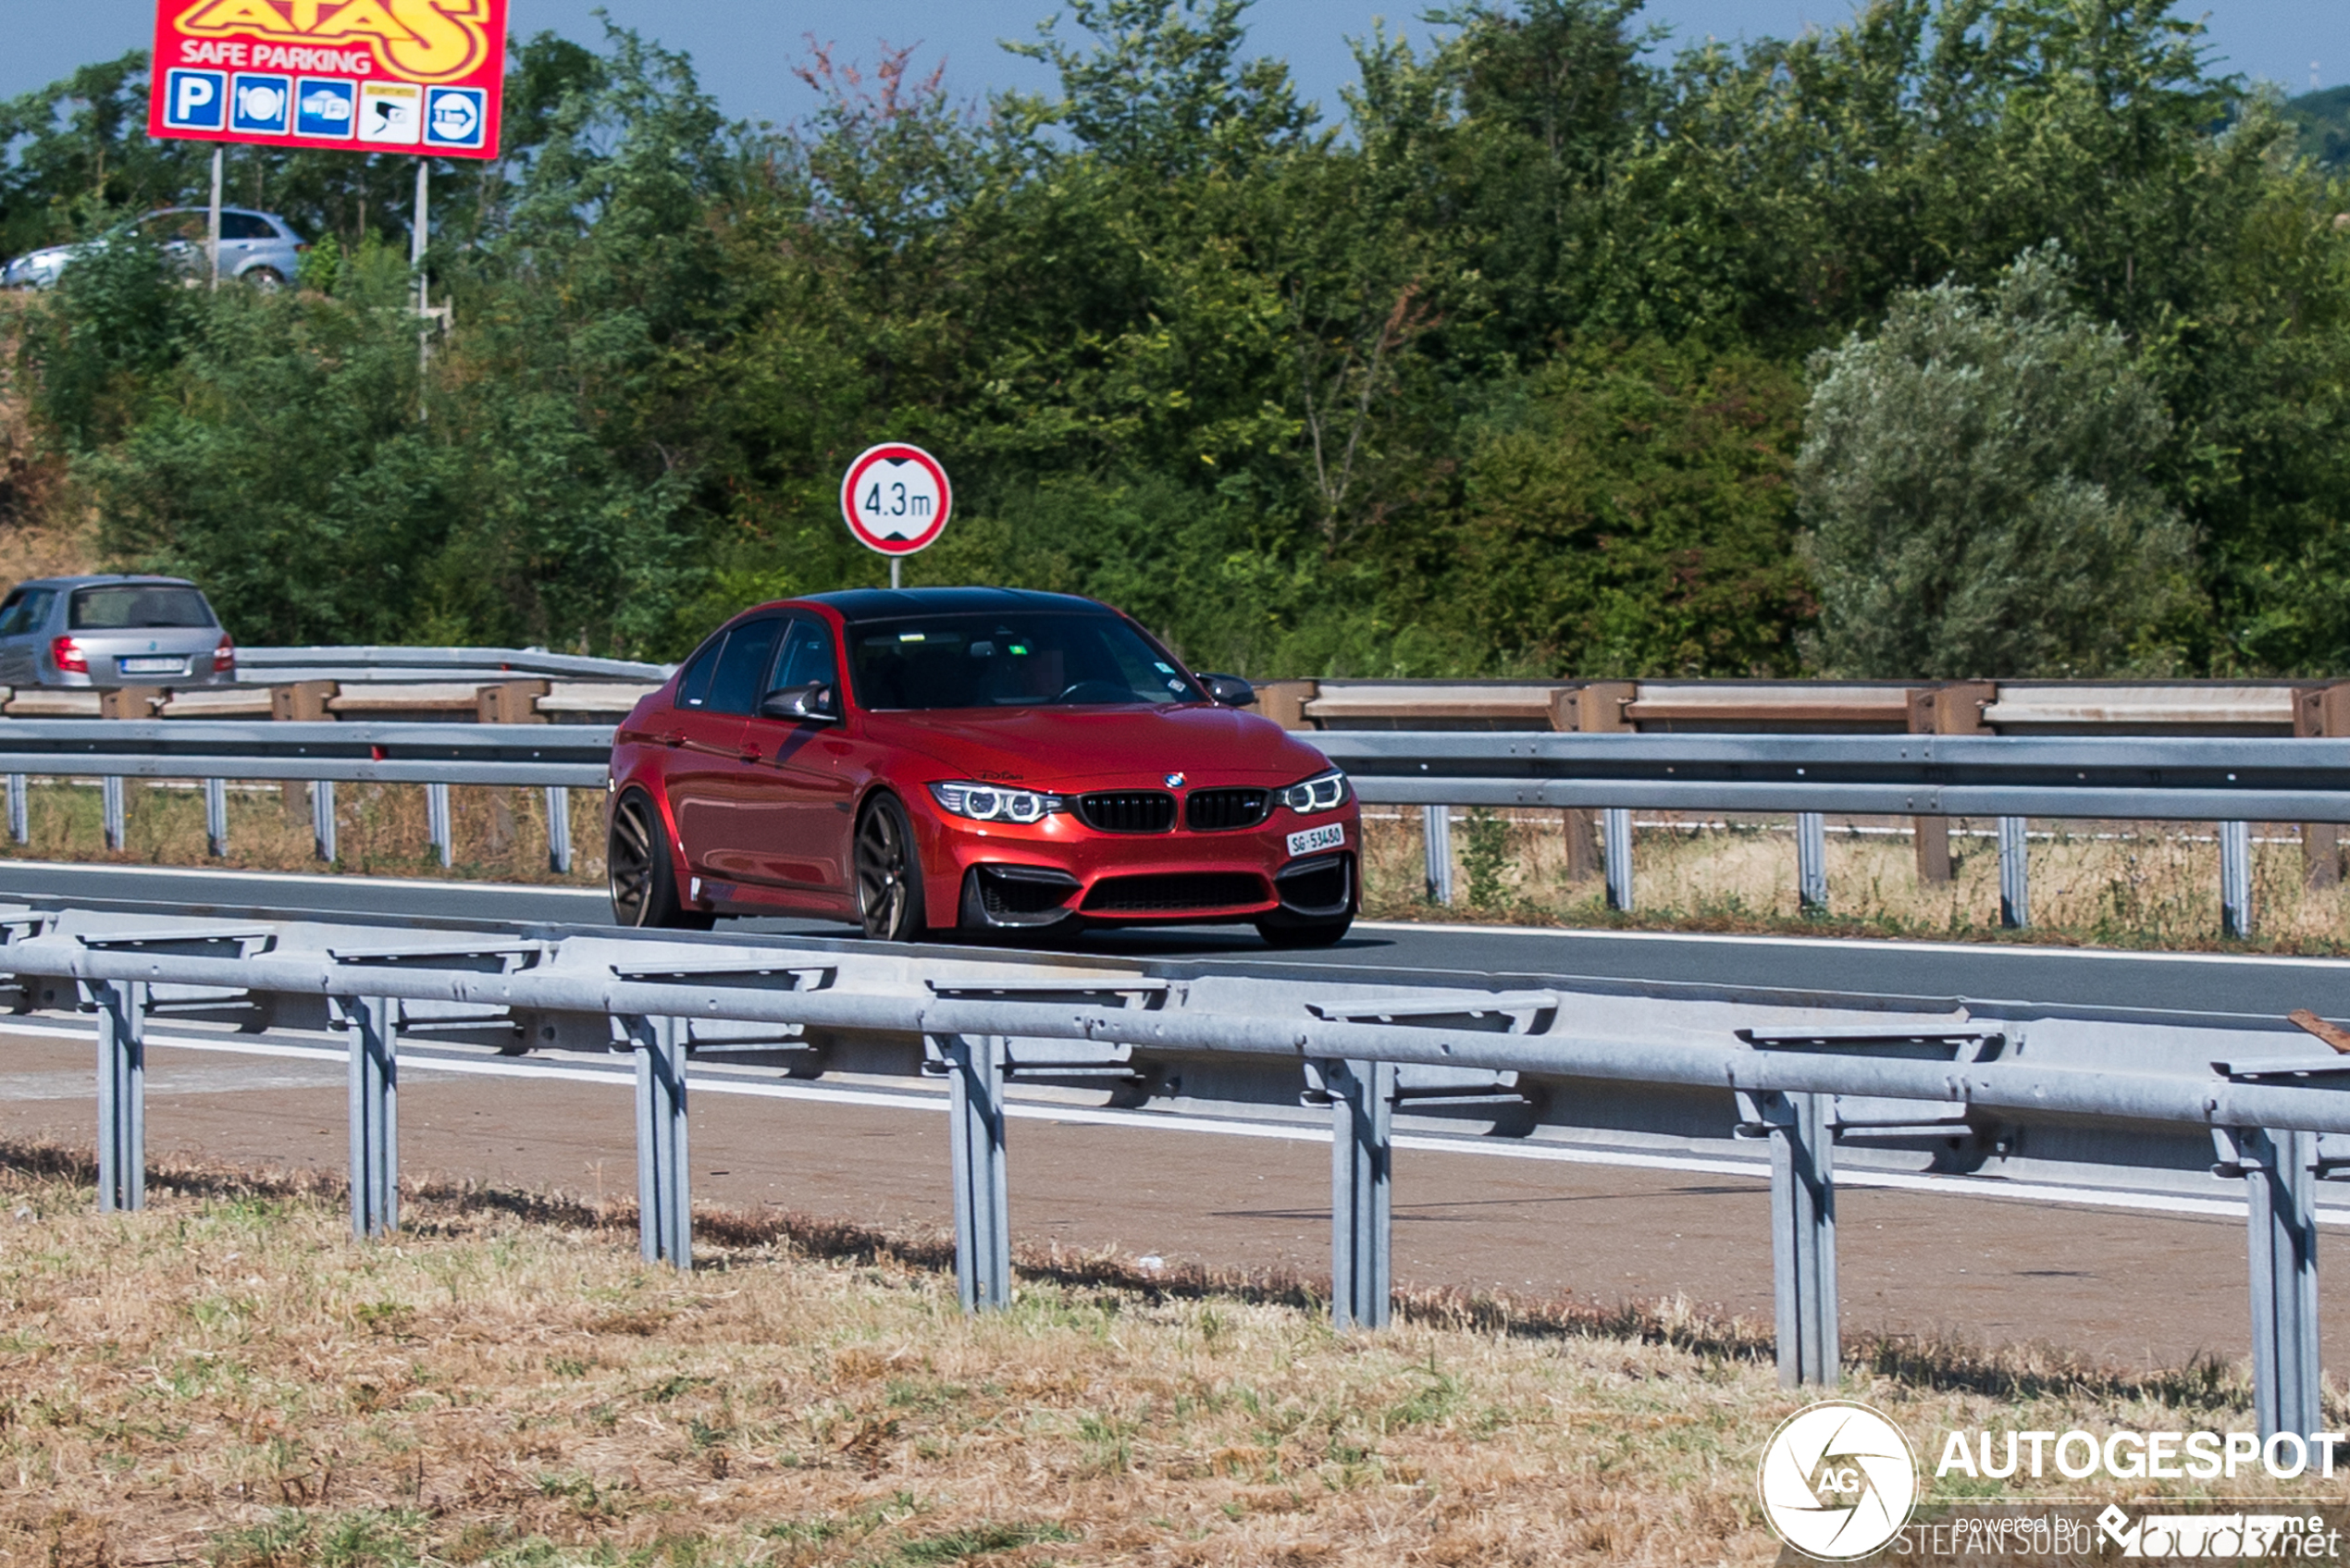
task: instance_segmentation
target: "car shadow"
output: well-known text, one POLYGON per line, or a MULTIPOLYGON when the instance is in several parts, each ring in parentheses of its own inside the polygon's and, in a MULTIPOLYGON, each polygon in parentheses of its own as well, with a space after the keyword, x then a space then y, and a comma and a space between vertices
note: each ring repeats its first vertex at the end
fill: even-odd
MULTIPOLYGON (((1351 954, 1391 948, 1396 943, 1390 935, 1357 932, 1322 948, 1277 949, 1246 926, 1107 929, 1061 935, 1008 933, 963 934, 934 933, 929 941, 983 952, 991 950, 1081 957, 1183 958, 1229 957, 1311 961, 1319 954, 1351 954)), ((750 917, 727 920, 719 929, 781 936, 855 937, 856 928, 833 922, 786 918, 750 917)))

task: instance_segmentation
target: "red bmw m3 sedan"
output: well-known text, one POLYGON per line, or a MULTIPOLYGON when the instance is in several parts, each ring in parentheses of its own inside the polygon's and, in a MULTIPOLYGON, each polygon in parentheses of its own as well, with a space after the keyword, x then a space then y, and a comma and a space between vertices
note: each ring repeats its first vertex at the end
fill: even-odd
POLYGON ((1067 932, 1088 926, 1251 921, 1276 946, 1325 945, 1345 934, 1358 906, 1359 810, 1346 777, 1311 747, 1245 708, 1255 695, 1236 677, 1194 674, 1130 617, 1088 599, 1028 591, 958 588, 834 592, 748 610, 709 638, 618 730, 612 759, 608 860, 615 917, 623 925, 708 927, 716 915, 795 913, 855 920, 874 939, 916 940, 946 932, 1067 932))

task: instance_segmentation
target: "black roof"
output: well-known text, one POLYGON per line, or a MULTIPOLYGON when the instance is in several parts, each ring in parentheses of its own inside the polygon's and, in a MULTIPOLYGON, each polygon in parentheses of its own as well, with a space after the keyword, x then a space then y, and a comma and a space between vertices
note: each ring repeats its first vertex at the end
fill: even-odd
POLYGON ((901 589, 850 589, 804 596, 807 600, 833 607, 848 622, 946 614, 1049 611, 1105 615, 1111 611, 1100 602, 1078 596, 1030 590, 972 586, 901 589))

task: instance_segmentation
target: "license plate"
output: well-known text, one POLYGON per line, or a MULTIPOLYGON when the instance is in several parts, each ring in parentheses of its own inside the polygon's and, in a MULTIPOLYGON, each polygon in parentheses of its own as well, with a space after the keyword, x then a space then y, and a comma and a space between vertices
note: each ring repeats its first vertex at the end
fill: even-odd
POLYGON ((1288 853, 1292 857, 1342 846, 1345 844, 1345 830, 1342 824, 1332 823, 1291 833, 1287 839, 1288 853))
POLYGON ((185 657, 137 657, 121 659, 118 662, 118 669, 124 673, 184 673, 187 666, 185 657))

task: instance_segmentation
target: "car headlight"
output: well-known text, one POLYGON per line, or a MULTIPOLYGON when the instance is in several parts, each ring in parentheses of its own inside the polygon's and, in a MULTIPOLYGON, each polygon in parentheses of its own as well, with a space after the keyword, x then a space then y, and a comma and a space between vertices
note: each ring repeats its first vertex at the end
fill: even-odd
POLYGON ((1065 802, 1060 796, 978 783, 959 782, 931 783, 927 787, 941 808, 951 814, 980 821, 1007 821, 1019 824, 1035 823, 1048 814, 1065 809, 1065 802))
POLYGON ((1278 798, 1281 804, 1301 814, 1308 814, 1334 809, 1345 804, 1351 797, 1350 783, 1342 771, 1334 770, 1279 791, 1278 798))

